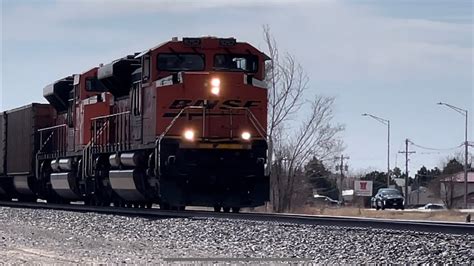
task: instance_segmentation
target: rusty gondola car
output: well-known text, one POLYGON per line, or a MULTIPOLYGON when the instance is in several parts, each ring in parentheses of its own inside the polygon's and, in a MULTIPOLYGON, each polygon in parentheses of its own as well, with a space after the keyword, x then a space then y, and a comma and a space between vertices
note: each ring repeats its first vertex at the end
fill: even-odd
POLYGON ((63 78, 45 87, 42 92, 49 104, 33 104, 17 110, 0 113, 0 198, 27 200, 45 199, 49 202, 62 203, 81 201, 92 205, 149 207, 154 203, 165 209, 183 209, 187 206, 205 206, 226 211, 262 205, 269 199, 269 179, 265 172, 267 161, 266 129, 267 125, 267 92, 264 81, 264 69, 267 56, 249 44, 230 38, 204 37, 173 39, 143 52, 127 56, 84 72, 63 78))

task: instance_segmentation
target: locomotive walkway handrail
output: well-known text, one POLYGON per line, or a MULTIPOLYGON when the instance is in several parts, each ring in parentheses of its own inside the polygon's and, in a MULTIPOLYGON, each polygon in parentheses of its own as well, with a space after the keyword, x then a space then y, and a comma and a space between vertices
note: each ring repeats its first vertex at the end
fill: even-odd
POLYGON ((92 142, 91 146, 95 146, 98 145, 102 147, 105 144, 106 147, 116 146, 116 148, 120 148, 123 145, 127 145, 130 137, 130 118, 129 120, 130 111, 127 111, 119 113, 96 117, 91 119, 92 129, 92 142), (110 136, 104 135, 104 132, 110 133, 110 127, 112 121, 115 125, 114 137, 115 143, 110 143, 110 136), (103 124, 99 126, 98 124, 103 124))
MULTIPOLYGON (((257 132, 260 136, 261 137, 266 140, 266 137, 265 130, 253 113, 249 108, 245 107, 228 107, 228 109, 233 110, 242 110, 246 111, 246 114, 251 118, 250 120, 253 125, 257 131, 257 132)), ((232 116, 232 113, 231 114, 232 116)))
MULTIPOLYGON (((83 152, 82 176, 84 178, 88 177, 93 176, 93 169, 92 164, 93 166, 92 148, 97 144, 97 140, 106 132, 109 132, 108 129, 110 125, 110 119, 130 114, 130 111, 126 111, 124 112, 91 118, 91 123, 92 127, 91 128, 92 131, 91 138, 87 145, 84 147, 83 152), (105 120, 99 128, 97 126, 97 121, 105 120)), ((117 144, 120 145, 120 143, 117 144)))
POLYGON ((40 171, 39 158, 40 154, 45 153, 43 149, 49 142, 53 140, 53 137, 57 134, 58 136, 57 143, 60 146, 56 150, 49 152, 57 157, 66 152, 67 148, 67 142, 66 138, 67 132, 67 124, 62 124, 54 126, 38 129, 37 132, 39 133, 40 141, 40 146, 38 150, 35 155, 35 162, 36 160, 35 169, 35 174, 38 179, 40 175, 40 171), (43 142, 43 133, 50 131, 50 133, 47 138, 43 142))
POLYGON ((127 114, 131 113, 129 112, 131 111, 126 111, 118 113, 108 115, 100 116, 92 118, 91 117, 91 121, 99 120, 100 119, 104 119, 108 118, 122 115, 127 114))
POLYGON ((179 117, 188 109, 201 109, 205 107, 199 106, 188 106, 183 108, 182 108, 179 113, 175 116, 171 122, 158 138, 156 139, 155 144, 155 177, 159 177, 161 173, 160 172, 160 156, 161 142, 164 137, 174 125, 179 117))
POLYGON ((91 119, 91 123, 94 124, 92 128, 93 132, 90 140, 83 150, 83 156, 82 175, 83 179, 87 177, 89 177, 93 175, 92 168, 93 161, 92 154, 92 147, 93 147, 95 143, 94 141, 104 133, 106 129, 109 125, 109 121, 107 121, 97 130, 96 124, 96 120, 106 118, 110 116, 102 116, 100 117, 96 117, 91 119))
POLYGON ((54 135, 58 132, 58 144, 60 144, 59 148, 53 152, 62 152, 61 148, 65 149, 65 140, 62 140, 61 137, 66 137, 65 130, 61 130, 67 127, 67 124, 60 124, 62 125, 58 125, 50 127, 38 129, 37 131, 40 135, 40 145, 41 145, 38 151, 38 154, 42 152, 43 148, 52 140, 54 135), (51 131, 50 133, 44 142, 43 141, 43 132, 48 132, 46 131, 51 131))
MULTIPOLYGON (((205 120, 205 110, 208 108, 205 106, 187 106, 182 108, 174 118, 171 122, 155 141, 155 176, 158 177, 160 176, 160 159, 161 141, 171 129, 184 112, 193 109, 203 109, 203 127, 202 131, 204 136, 205 120)), ((228 107, 225 109, 230 110, 229 114, 231 119, 231 127, 232 125, 232 110, 244 110, 250 121, 262 139, 267 142, 265 131, 263 127, 256 118, 250 109, 246 107, 228 107)), ((231 129, 231 137, 232 135, 232 127, 231 129)))

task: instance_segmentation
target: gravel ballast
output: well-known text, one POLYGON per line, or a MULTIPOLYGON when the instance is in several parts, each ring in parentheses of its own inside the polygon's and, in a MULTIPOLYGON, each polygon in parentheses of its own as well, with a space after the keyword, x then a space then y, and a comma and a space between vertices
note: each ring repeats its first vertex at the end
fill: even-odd
POLYGON ((451 235, 447 234, 343 227, 282 224, 271 222, 262 222, 207 219, 155 219, 119 216, 91 213, 81 213, 50 210, 16 209, 0 207, 0 262, 11 263, 37 262, 42 263, 141 263, 173 262, 182 263, 179 259, 199 258, 202 262, 209 258, 239 259, 244 262, 262 262, 261 258, 284 262, 299 260, 303 262, 308 260, 320 263, 437 263, 470 264, 474 262, 473 235, 451 235))

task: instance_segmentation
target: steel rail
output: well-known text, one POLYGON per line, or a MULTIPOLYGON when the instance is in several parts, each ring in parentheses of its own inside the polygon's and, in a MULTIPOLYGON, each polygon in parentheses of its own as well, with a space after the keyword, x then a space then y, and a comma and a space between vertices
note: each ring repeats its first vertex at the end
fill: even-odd
POLYGON ((116 215, 154 218, 158 219, 169 218, 210 219, 225 219, 255 221, 265 221, 282 223, 331 226, 342 227, 381 229, 397 230, 417 232, 442 233, 453 234, 474 234, 474 223, 469 223, 430 221, 402 220, 340 216, 313 215, 291 214, 259 213, 250 212, 234 213, 218 213, 210 211, 195 211, 197 210, 179 211, 152 209, 90 206, 75 204, 53 204, 26 202, 4 201, 0 201, 0 207, 39 209, 46 209, 79 212, 91 212, 116 215))

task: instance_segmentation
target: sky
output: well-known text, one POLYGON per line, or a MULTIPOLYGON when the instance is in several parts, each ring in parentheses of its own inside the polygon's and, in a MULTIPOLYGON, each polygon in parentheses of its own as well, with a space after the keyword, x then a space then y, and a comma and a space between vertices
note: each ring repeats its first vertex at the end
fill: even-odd
POLYGON ((441 101, 469 110, 469 140, 473 141, 474 124, 473 43, 473 2, 468 0, 369 1, 289 0, 271 1, 227 0, 176 1, 166 0, 146 1, 102 0, 1 0, 1 4, 0 111, 35 102, 44 102, 42 91, 44 86, 58 79, 151 47, 175 37, 211 36, 232 37, 248 42, 265 51, 261 25, 269 25, 281 51, 291 53, 304 68, 310 79, 306 98, 316 94, 336 97, 334 123, 345 124, 345 130, 341 135, 345 145, 344 155, 350 156, 348 163, 352 172, 387 169, 387 127, 360 114, 369 113, 391 121, 391 167, 397 166, 404 169, 404 155, 397 152, 404 149, 404 140, 408 138, 417 145, 441 150, 431 150, 409 145, 417 153, 410 155, 410 171, 414 172, 423 165, 429 167, 442 166, 447 157, 463 151, 462 148, 449 149, 460 145, 464 140, 464 116, 436 103, 441 101))

